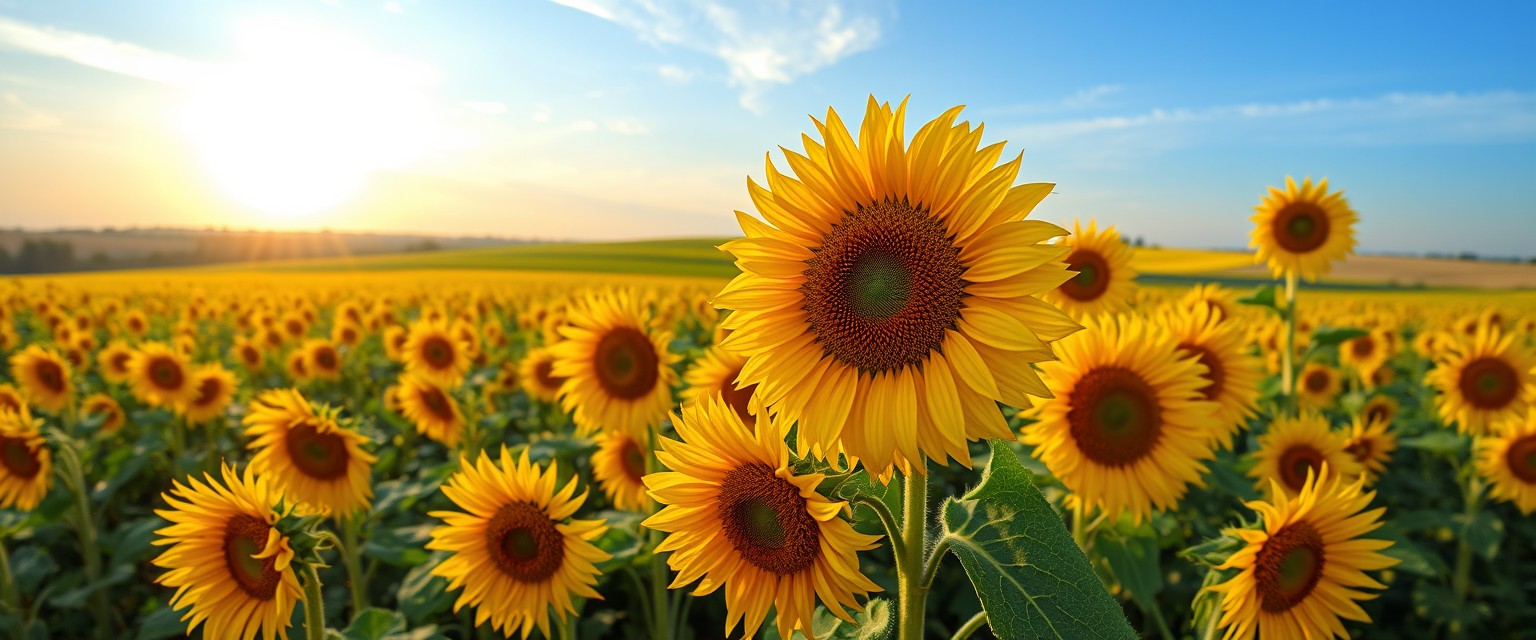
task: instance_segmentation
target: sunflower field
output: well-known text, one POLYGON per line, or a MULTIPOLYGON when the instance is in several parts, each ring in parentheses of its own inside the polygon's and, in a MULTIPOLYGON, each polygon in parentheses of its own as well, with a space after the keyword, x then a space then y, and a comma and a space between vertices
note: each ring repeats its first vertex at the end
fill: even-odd
POLYGON ((830 109, 800 151, 785 150, 788 175, 769 161, 765 184, 748 181, 755 213, 737 212, 743 236, 722 244, 740 272, 732 279, 466 271, 335 273, 171 272, 26 278, 0 284, 0 629, 13 638, 582 638, 1121 638, 1536 637, 1536 296, 1526 293, 1336 291, 1309 286, 1354 251, 1355 208, 1325 179, 1254 191, 1253 260, 1269 265, 1273 285, 1138 286, 1129 248, 1107 219, 1054 224, 1030 216, 1054 185, 1020 182, 1019 165, 953 109, 907 133, 905 108, 872 100, 854 130, 830 109))

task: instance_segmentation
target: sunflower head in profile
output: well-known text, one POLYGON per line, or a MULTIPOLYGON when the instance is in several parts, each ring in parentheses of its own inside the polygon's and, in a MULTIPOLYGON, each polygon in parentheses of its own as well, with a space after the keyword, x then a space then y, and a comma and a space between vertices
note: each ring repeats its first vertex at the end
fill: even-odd
POLYGON ((1024 429, 1020 440, 1035 447, 1034 454, 1087 506, 1098 506, 1113 519, 1126 511, 1139 523, 1154 511, 1172 509, 1191 485, 1203 486, 1202 477, 1218 434, 1227 428, 1216 422, 1216 406, 1204 394, 1206 368, 1194 355, 1179 350, 1170 333, 1137 317, 1121 316, 1088 320, 1088 330, 1056 345, 1062 359, 1040 364, 1044 380, 1054 398, 1029 413, 1038 420, 1024 429))
POLYGON ((645 304, 637 292, 611 289, 590 293, 580 299, 560 331, 564 339, 550 348, 555 359, 552 374, 565 379, 560 392, 562 406, 572 417, 581 434, 589 434, 600 429, 627 431, 639 437, 664 418, 672 402, 671 390, 678 378, 671 365, 681 359, 667 350, 672 334, 654 327, 645 304))
POLYGON ((518 362, 510 360, 499 363, 493 376, 486 386, 487 393, 507 394, 516 390, 520 385, 518 362))
POLYGON ((391 360, 397 362, 404 362, 406 341, 409 337, 409 332, 405 327, 398 325, 389 325, 384 328, 381 335, 382 343, 387 357, 391 360))
POLYGON ((1520 417, 1536 399, 1536 373, 1532 372, 1533 359, 1527 349, 1515 342, 1515 335, 1503 333, 1486 325, 1481 325, 1471 338, 1459 341, 1451 348, 1444 351, 1435 368, 1426 375, 1427 379, 1437 390, 1436 404, 1439 415, 1446 423, 1455 422, 1459 431, 1476 435, 1492 434, 1500 423, 1520 417))
POLYGON ((1361 465, 1361 472, 1367 484, 1371 484, 1384 472, 1386 464, 1397 447, 1397 435, 1388 429, 1388 422, 1367 419, 1362 416, 1355 419, 1346 434, 1345 443, 1345 451, 1361 465))
POLYGON ((246 435, 251 439, 246 447, 254 452, 250 465, 255 471, 271 479, 280 490, 317 512, 328 513, 344 518, 368 506, 372 496, 369 473, 376 458, 362 447, 367 438, 340 424, 337 409, 327 405, 315 406, 295 389, 267 390, 253 400, 243 421, 246 435))
POLYGON ((1296 394, 1298 405, 1303 408, 1322 410, 1333 406, 1343 387, 1342 377, 1337 369, 1319 362, 1309 362, 1297 375, 1296 384, 1296 394))
POLYGON ((464 424, 465 419, 457 401, 446 388, 434 382, 406 372, 399 379, 395 394, 402 416, 413 422, 418 432, 450 448, 457 446, 464 424))
POLYGON ((41 433, 42 421, 33 417, 26 405, 15 409, 0 408, 0 508, 13 508, 28 512, 39 504, 49 489, 53 475, 50 449, 41 433))
POLYGON ((1080 320, 1088 317, 1112 314, 1127 310, 1134 291, 1135 272, 1131 266, 1131 250, 1113 226, 1100 230, 1095 221, 1090 220, 1085 230, 1079 221, 1075 221, 1072 235, 1060 239, 1057 244, 1072 249, 1065 259, 1069 270, 1077 274, 1043 298, 1080 320))
POLYGON ((336 344, 329 340, 323 339, 309 339, 304 342, 300 349, 303 355, 305 372, 310 378, 334 381, 341 380, 342 356, 336 344))
POLYGON ((612 557, 589 542, 607 531, 604 521, 571 518, 586 500, 586 491, 578 495, 574 479, 559 487, 556 464, 544 468, 530 462, 526 449, 516 461, 504 445, 498 466, 483 451, 475 462, 466 457, 441 489, 462 511, 434 511, 428 514, 445 522, 432 530, 426 549, 448 551, 451 555, 431 571, 449 580, 448 591, 463 589, 455 604, 455 612, 467 605, 475 608, 475 625, 489 623, 507 637, 518 631, 526 639, 535 626, 548 638, 550 610, 561 620, 576 614, 571 597, 603 599, 593 588, 600 572, 594 565, 612 557))
POLYGON ((288 353, 285 359, 285 373, 290 380, 297 382, 307 381, 313 378, 312 374, 308 371, 308 367, 305 356, 305 351, 301 348, 296 348, 288 353))
MULTIPOLYGON (((1276 416, 1266 433, 1258 437, 1258 450, 1248 455, 1255 461, 1248 474, 1255 479, 1257 489, 1283 491, 1285 497, 1299 494, 1310 474, 1315 474, 1325 463, 1338 475, 1346 479, 1352 479, 1360 475, 1362 465, 1346 450, 1347 442, 1344 434, 1331 430, 1327 419, 1315 412, 1304 411, 1298 417, 1276 416)), ((1272 500, 1283 496, 1272 494, 1272 500)))
POLYGON ((1219 323, 1238 319, 1240 312, 1240 305, 1237 301, 1236 292, 1215 283, 1203 283, 1194 285, 1177 303, 1178 308, 1191 309, 1197 307, 1205 307, 1214 320, 1219 323))
POLYGON ((753 424, 754 416, 761 410, 754 398, 755 386, 750 385, 737 389, 736 380, 747 360, 742 355, 711 347, 684 372, 684 381, 687 386, 682 393, 684 403, 712 395, 718 395, 737 412, 739 418, 747 425, 753 424))
POLYGON ((293 565, 295 554, 286 538, 276 527, 279 517, 275 508, 283 494, 268 478, 254 475, 249 466, 241 476, 227 464, 222 465, 222 482, 206 473, 203 482, 191 477, 186 484, 174 480, 173 489, 162 496, 170 508, 155 511, 171 525, 156 531, 155 545, 168 547, 152 563, 167 570, 155 582, 177 590, 169 602, 173 609, 191 608, 182 618, 190 621, 189 634, 202 624, 204 638, 253 638, 259 633, 268 640, 285 635, 295 604, 304 598, 293 565))
POLYGON ((408 372, 448 388, 456 387, 471 366, 472 358, 467 344, 447 323, 421 320, 412 324, 401 348, 401 356, 408 372))
POLYGON ((31 404, 50 412, 57 413, 63 410, 69 402, 73 389, 70 363, 56 351, 33 344, 11 356, 9 360, 12 377, 31 404))
POLYGON ((134 351, 126 342, 119 340, 112 340, 96 356, 99 371, 103 379, 112 383, 123 383, 131 380, 131 371, 129 367, 134 351))
POLYGON ((594 477, 609 500, 617 510, 642 511, 649 504, 643 479, 647 471, 647 464, 652 455, 648 447, 639 439, 627 432, 614 431, 600 434, 595 438, 598 448, 591 460, 594 477))
POLYGON ((125 414, 119 403, 110 395, 103 393, 96 393, 84 399, 81 404, 81 414, 88 416, 100 416, 99 428, 104 431, 114 431, 122 427, 125 421, 125 414))
POLYGON ((1390 427, 1396 418, 1400 408, 1397 400, 1386 394, 1377 394, 1370 397, 1363 405, 1360 411, 1360 418, 1367 423, 1374 422, 1382 422, 1390 427))
POLYGON ((1492 498, 1513 503, 1524 516, 1536 511, 1536 410, 1530 410, 1522 417, 1508 421, 1497 434, 1476 438, 1476 465, 1479 472, 1490 484, 1489 494, 1492 498))
POLYGON ((1350 637, 1341 621, 1371 622, 1358 602, 1376 597, 1366 589, 1382 589, 1386 586, 1364 573, 1393 567, 1399 561, 1379 553, 1393 542, 1362 537, 1380 527, 1385 508, 1366 509, 1376 493, 1363 491, 1363 479, 1352 480, 1334 474, 1328 464, 1308 473, 1295 497, 1245 503, 1262 517, 1262 528, 1228 530, 1241 538, 1245 544, 1217 569, 1238 570, 1230 580, 1208 588, 1222 595, 1219 625, 1226 628, 1225 639, 1350 637))
POLYGON ((254 373, 261 370, 265 362, 265 358, 260 347, 250 339, 244 336, 236 337, 230 352, 232 359, 240 364, 246 371, 254 373))
POLYGON ((1255 224, 1249 246, 1257 249, 1256 261, 1267 262, 1272 273, 1277 277, 1290 274, 1309 280, 1315 280, 1329 271, 1333 263, 1343 259, 1353 252, 1356 243, 1353 228, 1358 219, 1341 192, 1329 192, 1326 178, 1315 184, 1309 177, 1298 187, 1293 178, 1287 177, 1285 190, 1272 187, 1258 206, 1252 220, 1255 224))
POLYGON ((190 424, 199 424, 223 416, 236 391, 236 379, 233 373, 218 364, 205 364, 192 371, 192 382, 195 392, 190 398, 177 405, 176 409, 186 420, 190 424))
POLYGON ((190 365, 185 355, 160 342, 148 342, 139 346, 130 362, 130 387, 135 397, 142 402, 153 406, 174 407, 195 397, 197 392, 190 365))
POLYGON ((847 503, 830 501, 815 490, 824 477, 819 474, 796 475, 791 468, 782 426, 762 415, 751 428, 716 394, 684 405, 672 421, 682 441, 663 438, 656 456, 669 470, 645 476, 649 494, 665 508, 645 520, 642 525, 669 534, 656 550, 671 553, 667 562, 677 573, 672 589, 700 581, 692 594, 702 596, 724 587, 727 608, 726 637, 740 621, 746 637, 755 637, 770 606, 774 607, 780 636, 788 638, 796 628, 809 635, 818 597, 829 612, 846 620, 853 620, 844 607, 861 608, 857 600, 881 589, 860 572, 857 552, 874 548, 880 537, 860 534, 840 516, 847 503))
POLYGON ((1259 384, 1263 377, 1263 364, 1258 358, 1246 352, 1246 336, 1238 323, 1222 321, 1217 307, 1200 304, 1177 306, 1160 316, 1161 322, 1181 352, 1194 358, 1207 369, 1203 375, 1206 385, 1199 389, 1204 398, 1216 404, 1216 428, 1209 434, 1215 447, 1224 448, 1230 445, 1233 437, 1245 426, 1247 419, 1256 414, 1256 406, 1260 394, 1259 384))
POLYGON ((783 175, 767 160, 767 189, 749 179, 748 192, 763 220, 737 212, 746 237, 723 244, 742 272, 715 297, 715 306, 732 311, 719 327, 729 333, 719 346, 748 358, 736 385, 754 387, 757 400, 786 424, 797 423, 799 448, 816 457, 846 452, 879 476, 898 466, 922 473, 925 459, 969 461, 967 439, 1012 437, 996 402, 1023 408, 1048 394, 1031 365, 1054 357, 1048 344, 1080 329, 1077 322, 1039 297, 1075 276, 1062 261, 1072 248, 1044 243, 1067 232, 1053 224, 1024 219, 1051 190, 1051 184, 1013 185, 1021 158, 997 166, 1003 144, 979 147, 983 128, 957 121, 959 106, 921 127, 906 144, 904 102, 895 109, 870 97, 857 141, 834 110, 816 124, 821 142, 804 135, 805 154, 784 150, 795 177, 783 175))
POLYGON ((533 348, 519 361, 519 373, 522 388, 532 399, 551 404, 558 401, 560 391, 565 379, 554 375, 554 355, 548 348, 533 348))

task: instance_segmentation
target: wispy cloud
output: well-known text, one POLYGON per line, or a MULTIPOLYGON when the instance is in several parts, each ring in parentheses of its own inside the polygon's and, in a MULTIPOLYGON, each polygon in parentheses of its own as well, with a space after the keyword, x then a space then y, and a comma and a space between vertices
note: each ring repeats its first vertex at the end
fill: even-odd
POLYGON ((728 82, 739 90, 741 106, 755 113, 764 112, 763 96, 772 85, 784 84, 874 46, 881 36, 881 19, 891 13, 889 6, 878 0, 843 3, 810 0, 786 0, 730 6, 709 0, 552 0, 557 3, 624 26, 644 41, 696 50, 718 58, 727 68, 728 82))
POLYGON ((675 65, 661 65, 657 70, 658 75, 665 81, 670 84, 679 85, 686 84, 692 80, 695 74, 691 71, 675 65))
POLYGON ((1034 101, 1008 105, 999 107, 978 109, 979 113, 1017 116, 1024 115, 1038 115, 1062 113, 1107 107, 1111 106, 1107 99, 1122 93, 1123 87, 1116 84, 1102 84, 1080 90, 1070 95, 1057 99, 1034 101))
POLYGON ((207 65, 125 43, 94 35, 29 24, 0 16, 0 46, 72 61, 84 65, 120 74, 173 85, 186 86, 194 84, 208 73, 207 65))

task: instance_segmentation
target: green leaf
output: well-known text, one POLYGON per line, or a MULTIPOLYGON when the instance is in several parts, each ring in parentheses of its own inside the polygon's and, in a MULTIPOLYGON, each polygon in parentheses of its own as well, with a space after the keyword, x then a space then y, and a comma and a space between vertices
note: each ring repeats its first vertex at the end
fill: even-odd
POLYGON ((1238 299, 1238 303, 1263 307, 1280 312, 1276 300, 1276 289, 1274 285, 1268 285, 1259 289, 1250 297, 1238 299))
POLYGON ((1193 562, 1213 567, 1224 563, 1229 557, 1243 546, 1243 541, 1236 537, 1224 534, 1218 537, 1210 539, 1180 552, 1180 556, 1193 562))
POLYGON ((1049 638, 1137 638, 1120 607, 1107 591, 1062 521, 1031 482, 1031 475, 1005 443, 991 441, 992 456, 980 484, 960 499, 947 498, 942 509, 944 537, 961 561, 985 609, 993 633, 1002 640, 1049 638))
MULTIPOLYGON (((867 603, 863 612, 855 612, 851 623, 835 616, 823 606, 818 606, 813 614, 811 628, 816 638, 828 640, 884 640, 892 635, 895 628, 895 618, 888 600, 881 598, 872 598, 867 603)), ((762 640, 782 640, 773 619, 764 624, 762 640)), ((792 634, 792 640, 805 640, 806 636, 797 631, 792 634)))
POLYGON ((1099 532, 1094 548, 1103 555, 1109 565, 1114 577, 1144 611, 1157 606, 1156 597, 1164 585, 1157 541, 1149 528, 1142 532, 1148 535, 1124 534, 1111 528, 1105 528, 1099 532))
POLYGON ((1318 331, 1312 335, 1312 344, 1315 349, 1328 346, 1337 346, 1346 341, 1365 336, 1370 333, 1366 330, 1350 327, 1318 331))
POLYGON ((430 571, 443 559, 439 551, 429 562, 413 568, 406 575, 396 592, 399 608, 411 624, 422 624, 437 614, 447 610, 456 598, 454 594, 446 591, 447 581, 440 577, 431 575, 430 571))
POLYGON ((1466 450, 1469 441, 1463 435, 1444 430, 1430 432, 1424 435, 1400 440, 1399 445, 1404 448, 1422 450, 1440 455, 1455 456, 1466 450))
POLYGON ((1461 525, 1463 539, 1473 551, 1486 559, 1491 560, 1496 556, 1504 534, 1504 523, 1493 513, 1486 511, 1481 511, 1469 520, 1464 514, 1457 514, 1453 516, 1456 522, 1461 525))
POLYGON ((389 635, 404 631, 407 624, 405 616, 398 612, 369 607, 356 615, 349 626, 342 632, 342 636, 348 640, 381 640, 389 635))
POLYGON ((140 617, 135 624, 139 628, 134 640, 161 640, 174 637, 181 636, 187 633, 187 624, 181 620, 183 613, 166 606, 140 617))

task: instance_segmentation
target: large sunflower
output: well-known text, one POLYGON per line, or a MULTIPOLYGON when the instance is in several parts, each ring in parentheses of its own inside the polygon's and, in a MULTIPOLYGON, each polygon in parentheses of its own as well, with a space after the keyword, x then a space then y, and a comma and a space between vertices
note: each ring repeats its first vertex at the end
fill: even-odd
POLYGON ((1478 472, 1492 484, 1488 495, 1494 498, 1512 502, 1523 514, 1528 515, 1536 510, 1536 410, 1530 410, 1523 419, 1509 421, 1497 435, 1476 438, 1476 463, 1478 472))
POLYGON ((191 367, 184 355, 161 342, 149 342, 141 345, 130 360, 129 367, 131 372, 130 387, 134 395, 141 401, 154 406, 174 407, 197 397, 197 387, 191 373, 191 367))
POLYGON ((33 418, 28 408, 24 406, 17 409, 0 409, 0 508, 13 508, 25 511, 35 508, 46 494, 51 484, 52 476, 51 453, 40 431, 43 421, 33 418))
POLYGON ((1216 403, 1216 428, 1209 434, 1216 448, 1230 447, 1232 439, 1255 413, 1259 393, 1259 384, 1263 377, 1263 362, 1246 352, 1247 338, 1238 323, 1223 321, 1218 307, 1197 303, 1173 310, 1162 317, 1163 323, 1180 350, 1194 357, 1207 368, 1203 376, 1207 384, 1199 390, 1205 399, 1216 403))
POLYGON ((1287 177, 1285 190, 1271 187, 1251 219, 1255 223, 1249 246, 1257 249, 1256 261, 1266 261, 1276 277, 1291 273, 1308 280, 1315 280, 1329 271, 1333 263, 1352 253, 1355 245, 1353 225, 1358 219, 1341 192, 1329 193, 1326 178, 1315 184, 1307 177, 1299 188, 1292 177, 1287 177))
POLYGON ((599 448, 592 456, 591 460, 593 476, 615 508, 639 512, 648 504, 645 486, 642 480, 646 474, 647 462, 652 455, 643 442, 627 432, 616 432, 600 433, 595 439, 599 448))
POLYGON ((796 475, 791 469, 782 426, 764 415, 748 428, 731 407, 715 395, 684 405, 672 421, 682 441, 662 438, 658 459, 671 471, 654 473, 644 477, 651 496, 666 507, 643 522, 643 526, 669 533, 656 552, 672 552, 667 562, 677 573, 672 589, 700 581, 692 594, 702 597, 724 586, 727 611, 725 635, 730 636, 738 621, 744 625, 744 637, 754 637, 770 606, 774 606, 780 637, 789 638, 794 628, 808 634, 818 598, 828 611, 843 619, 853 620, 844 608, 863 609, 858 600, 881 589, 861 573, 857 552, 874 548, 880 537, 859 534, 840 516, 847 503, 830 501, 815 491, 822 474, 796 475))
POLYGON ((422 320, 412 324, 401 347, 401 358, 409 372, 448 388, 456 387, 471 366, 471 358, 468 345, 445 323, 422 320))
POLYGON ((32 344, 9 358, 11 374, 30 403, 54 413, 60 412, 68 404, 73 388, 69 364, 58 352, 32 344))
POLYGON ((905 146, 905 102, 895 110, 870 98, 857 143, 835 111, 829 109, 826 123, 816 122, 823 143, 804 136, 806 155, 784 150, 797 179, 783 175, 767 161, 768 189, 748 179, 748 191, 764 221, 737 212, 746 237, 723 245, 743 271, 715 297, 717 307, 733 310, 720 327, 731 331, 720 346, 749 358, 736 384, 755 385, 758 400, 786 424, 798 422, 800 448, 810 455, 851 454, 877 475, 909 462, 921 474, 923 458, 970 460, 966 439, 1011 437, 996 401, 1022 408, 1049 394, 1030 365, 1053 357, 1048 343, 1081 329, 1068 315, 1038 297, 1075 276, 1062 261, 1071 248, 1043 243, 1066 232, 1053 224, 1023 219, 1053 188, 1049 183, 1013 186, 1020 159, 995 167, 1003 144, 977 149, 983 131, 966 123, 955 125, 957 106, 921 128, 905 146))
POLYGON ((564 378, 553 375, 554 357, 549 348, 533 348, 519 361, 521 386, 531 398, 547 403, 558 402, 560 390, 564 383, 564 378))
POLYGON ((287 494, 315 510, 344 518, 369 505, 372 495, 369 473, 376 458, 361 446, 369 440, 353 430, 340 425, 337 418, 338 410, 327 405, 316 407, 294 389, 275 389, 266 391, 252 401, 244 421, 245 433, 251 439, 246 448, 256 452, 249 463, 255 471, 271 478, 287 494))
POLYGON ((1030 414, 1038 420, 1024 429, 1021 440, 1035 447, 1034 454, 1087 506, 1098 506, 1113 519, 1127 510, 1136 521, 1144 520, 1154 510, 1172 509, 1191 485, 1203 486, 1204 461, 1211 458, 1215 434, 1227 429, 1215 421, 1216 406, 1203 395, 1206 368, 1193 356, 1181 351, 1166 331, 1135 316, 1088 319, 1088 331, 1057 344, 1061 359, 1039 365, 1054 400, 1042 404, 1030 414))
POLYGON ((1367 484, 1372 484, 1385 469, 1386 464, 1397 447, 1397 435, 1389 430, 1387 422, 1357 416, 1346 434, 1345 449, 1361 466, 1361 473, 1365 478, 1367 484))
POLYGON ((570 413, 581 435, 602 429, 627 431, 639 437, 663 420, 672 402, 671 390, 678 378, 671 365, 681 358, 666 350, 672 334, 652 328, 643 300, 635 292, 606 290, 585 296, 560 330, 563 340, 550 348, 555 360, 552 374, 566 379, 561 387, 561 401, 564 409, 570 413))
POLYGON ((685 402, 716 394, 722 397, 737 413, 745 424, 753 424, 754 414, 760 411, 754 399, 755 385, 750 385, 738 389, 735 382, 746 362, 745 358, 738 354, 711 347, 684 372, 684 381, 687 385, 682 394, 685 402))
MULTIPOLYGON (((1258 450, 1248 455, 1254 462, 1249 472, 1260 490, 1280 489, 1288 496, 1296 495, 1301 491, 1309 476, 1326 464, 1337 474, 1349 480, 1361 474, 1361 464, 1346 450, 1347 442, 1343 434, 1331 431, 1327 419, 1315 412, 1303 411, 1298 417, 1276 416, 1266 433, 1258 438, 1258 450)), ((1270 495, 1273 501, 1281 496, 1270 495)))
POLYGON ((155 512, 173 524, 156 531, 155 545, 170 546, 152 562, 168 571, 155 582, 178 589, 169 602, 173 609, 191 608, 181 619, 189 622, 188 634, 202 624, 204 638, 253 638, 259 631, 266 640, 285 635, 295 604, 304 598, 292 564, 295 555, 287 539, 275 528, 279 515, 274 509, 282 494, 266 477, 256 477, 248 466, 242 477, 228 463, 222 466, 223 483, 205 473, 206 483, 190 477, 186 485, 174 480, 174 488, 162 496, 171 508, 155 512))
POLYGON ((1426 378, 1439 392, 1436 402, 1439 415, 1446 423, 1455 422, 1459 431, 1476 435, 1492 434, 1499 423, 1521 416, 1536 398, 1536 374, 1532 373, 1532 358, 1525 348, 1514 342, 1515 335, 1506 335, 1486 325, 1481 325, 1472 337, 1464 340, 1447 350, 1426 378))
POLYGON ((1217 569, 1238 569, 1235 577, 1209 588, 1222 594, 1220 623, 1226 640, 1260 637, 1269 640, 1349 637, 1340 619, 1369 623, 1370 618, 1356 602, 1376 597, 1362 588, 1382 589, 1386 586, 1364 573, 1393 567, 1399 561, 1378 552, 1392 545, 1390 541, 1361 537, 1380 527, 1385 508, 1366 509, 1376 493, 1362 491, 1363 479, 1352 480, 1335 474, 1327 465, 1308 473, 1296 497, 1245 503, 1263 518, 1263 529, 1232 529, 1246 544, 1217 569))
POLYGON ((1045 300, 1056 305, 1079 320, 1089 317, 1116 313, 1127 310, 1133 293, 1135 272, 1131 266, 1131 250, 1113 226, 1099 230, 1095 221, 1091 220, 1085 230, 1079 221, 1074 221, 1073 234, 1062 239, 1056 244, 1072 248, 1065 260, 1070 271, 1076 272, 1075 276, 1044 296, 1045 300))
POLYGON ((571 518, 586 499, 586 491, 577 496, 575 480, 558 488, 556 464, 544 469, 530 462, 526 449, 515 462, 504 445, 498 467, 483 451, 476 463, 463 458, 459 469, 442 487, 443 493, 464 511, 435 511, 428 514, 446 523, 433 529, 427 549, 452 552, 431 574, 449 579, 448 590, 464 589, 455 603, 455 612, 467 605, 476 608, 475 625, 488 621, 505 636, 519 630, 525 639, 536 625, 545 637, 550 637, 549 614, 551 607, 560 621, 576 613, 571 596, 603 599, 593 588, 600 572, 594 564, 612 557, 589 542, 608 530, 602 520, 580 520, 571 518))
POLYGON ((457 402, 447 389, 434 382, 407 373, 400 376, 395 395, 402 415, 413 422, 418 432, 450 448, 456 447, 466 420, 457 402))
POLYGON ((192 373, 192 383, 195 389, 194 394, 176 407, 189 424, 199 424, 222 416, 234 395, 236 388, 236 380, 234 374, 218 364, 209 364, 201 366, 192 373))

